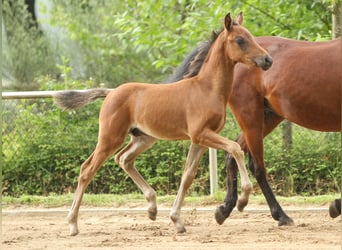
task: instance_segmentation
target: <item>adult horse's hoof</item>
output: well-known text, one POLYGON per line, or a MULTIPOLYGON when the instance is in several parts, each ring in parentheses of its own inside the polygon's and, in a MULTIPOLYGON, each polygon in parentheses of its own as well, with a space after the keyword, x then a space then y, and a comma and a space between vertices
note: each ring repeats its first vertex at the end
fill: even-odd
POLYGON ((223 205, 222 205, 218 207, 217 208, 215 212, 215 216, 216 222, 220 225, 224 224, 223 223, 229 215, 227 216, 225 215, 224 210, 225 210, 223 205))
POLYGON ((294 225, 294 221, 290 218, 288 217, 284 217, 286 218, 280 218, 278 224, 278 226, 292 226, 294 225))
POLYGON ((339 216, 341 213, 341 200, 336 199, 336 200, 331 203, 329 207, 329 214, 331 218, 335 218, 339 216))

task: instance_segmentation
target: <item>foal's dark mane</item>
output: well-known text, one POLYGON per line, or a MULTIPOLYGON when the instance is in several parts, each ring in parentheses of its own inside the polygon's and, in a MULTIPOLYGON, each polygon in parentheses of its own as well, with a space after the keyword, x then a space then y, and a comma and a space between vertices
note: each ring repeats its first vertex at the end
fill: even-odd
POLYGON ((198 75, 199 72, 211 47, 216 40, 219 35, 222 31, 218 32, 213 31, 212 34, 212 39, 209 41, 200 43, 183 61, 179 67, 177 69, 165 82, 166 83, 176 82, 185 78, 190 78, 194 76, 198 75))
MULTIPOLYGON (((194 76, 198 75, 199 72, 202 66, 211 47, 218 37, 223 30, 219 31, 220 32, 213 31, 212 36, 210 41, 202 42, 190 53, 187 56, 176 70, 164 83, 169 83, 178 81, 186 78, 190 78, 194 76)), ((265 97, 264 100, 264 113, 267 118, 271 113, 275 114, 269 103, 265 97)), ((238 24, 234 22, 234 26, 238 24)))

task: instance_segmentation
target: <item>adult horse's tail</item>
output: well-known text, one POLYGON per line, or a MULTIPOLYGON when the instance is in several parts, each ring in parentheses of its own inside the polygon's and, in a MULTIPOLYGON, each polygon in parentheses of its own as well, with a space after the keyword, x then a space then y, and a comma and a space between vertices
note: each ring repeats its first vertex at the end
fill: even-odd
POLYGON ((106 97, 109 92, 111 91, 110 89, 100 88, 95 88, 97 89, 93 89, 84 91, 62 91, 55 94, 53 96, 55 104, 64 110, 73 110, 79 108, 92 102, 96 100, 97 99, 106 97))

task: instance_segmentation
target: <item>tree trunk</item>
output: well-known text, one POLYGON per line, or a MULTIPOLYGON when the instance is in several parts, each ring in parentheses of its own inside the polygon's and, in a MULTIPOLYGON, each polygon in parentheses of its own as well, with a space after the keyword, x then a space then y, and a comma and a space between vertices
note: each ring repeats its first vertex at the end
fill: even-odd
POLYGON ((282 139, 283 143, 282 142, 283 147, 283 151, 285 152, 289 152, 292 148, 292 125, 290 121, 285 120, 282 125, 283 137, 282 139))
POLYGON ((283 195, 292 195, 294 190, 293 179, 290 168, 291 166, 291 152, 293 143, 292 136, 292 123, 286 120, 282 123, 281 127, 282 129, 282 156, 283 166, 280 171, 281 178, 283 181, 283 185, 281 185, 281 188, 283 195))
POLYGON ((341 25, 342 27, 341 17, 342 1, 340 0, 334 1, 334 2, 332 10, 332 38, 334 39, 341 36, 341 25))

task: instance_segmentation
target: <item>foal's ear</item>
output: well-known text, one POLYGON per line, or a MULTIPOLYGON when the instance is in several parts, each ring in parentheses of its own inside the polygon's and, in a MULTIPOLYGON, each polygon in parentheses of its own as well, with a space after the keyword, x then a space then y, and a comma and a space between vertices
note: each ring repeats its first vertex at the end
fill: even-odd
POLYGON ((233 22, 231 18, 230 13, 228 13, 225 17, 224 22, 225 28, 229 31, 230 31, 233 25, 233 22))
POLYGON ((238 24, 241 25, 242 25, 243 21, 243 12, 241 11, 238 15, 236 21, 237 19, 238 24))

